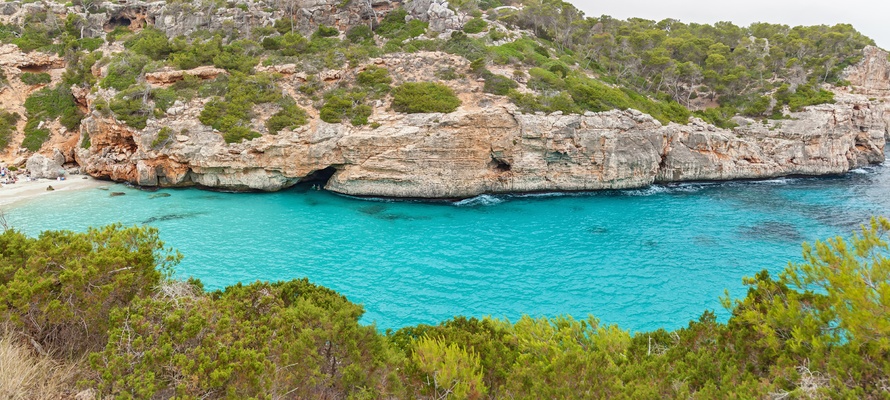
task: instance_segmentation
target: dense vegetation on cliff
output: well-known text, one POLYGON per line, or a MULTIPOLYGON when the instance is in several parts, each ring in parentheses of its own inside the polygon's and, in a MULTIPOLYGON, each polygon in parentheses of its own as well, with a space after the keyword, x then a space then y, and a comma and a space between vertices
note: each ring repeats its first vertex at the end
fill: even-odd
MULTIPOLYGON (((92 99, 87 108, 141 130, 149 119, 164 119, 173 103, 205 98, 200 121, 218 130, 228 142, 236 142, 303 126, 313 114, 325 121, 374 126, 372 104, 382 102, 398 112, 452 112, 460 103, 451 91, 436 90, 432 97, 405 107, 399 98, 408 88, 391 91, 392 80, 369 81, 359 76, 374 56, 432 51, 456 54, 471 62, 469 70, 443 64, 437 74, 419 79, 460 85, 484 79, 483 91, 507 97, 524 111, 577 113, 632 108, 648 113, 662 122, 686 123, 693 114, 720 126, 732 127, 732 116, 781 119, 805 106, 833 101, 824 85, 845 85, 840 71, 859 60, 862 47, 874 43, 848 25, 800 27, 759 23, 743 28, 724 21, 713 25, 686 24, 676 20, 616 20, 606 16, 589 18, 569 3, 558 0, 537 0, 526 2, 469 0, 451 3, 458 29, 433 30, 428 21, 401 8, 387 9, 343 30, 319 24, 299 24, 299 8, 289 3, 265 9, 278 19, 248 29, 196 30, 180 36, 154 28, 149 17, 145 25, 115 25, 115 15, 104 25, 107 33, 86 35, 92 16, 106 14, 104 2, 70 4, 64 13, 36 6, 18 23, 0 24, 0 42, 16 44, 23 51, 53 52, 63 57, 68 69, 60 81, 45 74, 25 73, 12 78, 36 89, 30 96, 22 146, 36 152, 51 134, 46 122, 58 119, 65 130, 76 130, 85 113, 75 103, 71 87, 106 91, 92 99), (211 65, 228 72, 199 78, 186 74, 174 83, 151 83, 145 75, 172 69, 189 69, 211 65), (272 67, 290 64, 306 77, 293 93, 281 85, 282 76, 272 67), (344 71, 333 84, 323 76, 331 70, 344 71), (252 125, 257 118, 268 122, 252 125)), ((261 3, 226 4, 207 0, 191 7, 211 15, 227 8, 253 9, 261 3)), ((167 9, 183 12, 181 3, 168 2, 167 9)), ((392 74, 384 68, 377 68, 378 79, 392 74)), ((334 8, 348 9, 351 3, 347 1, 334 8)), ((401 83, 423 83, 400 77, 401 83)))
MULTIPOLYGON (((589 317, 521 318, 515 321, 458 317, 435 326, 421 325, 384 333, 358 323, 363 308, 331 290, 300 280, 232 286, 220 291, 206 292, 198 281, 179 281, 168 278, 180 255, 162 245, 154 228, 110 226, 81 233, 47 231, 33 239, 11 229, 0 235, 0 316, 7 332, 0 344, 19 352, 0 351, 4 363, 25 349, 54 356, 54 363, 74 364, 79 374, 68 374, 60 387, 95 387, 104 395, 125 398, 573 398, 738 398, 793 397, 888 398, 890 360, 890 248, 886 239, 890 221, 877 218, 846 242, 839 238, 804 246, 804 263, 787 267, 776 279, 764 271, 744 281, 750 288, 744 299, 723 301, 732 314, 727 322, 718 322, 709 310, 682 330, 632 333, 589 317)), ((16 356, 23 371, 47 360, 16 356)), ((4 388, 0 379, 0 388, 27 398, 31 385, 4 388)))

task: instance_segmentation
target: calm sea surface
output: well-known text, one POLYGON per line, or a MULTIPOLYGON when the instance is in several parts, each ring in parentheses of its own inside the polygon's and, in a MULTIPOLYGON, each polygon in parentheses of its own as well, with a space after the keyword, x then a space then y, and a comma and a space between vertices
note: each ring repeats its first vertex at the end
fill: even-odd
POLYGON ((877 166, 830 178, 787 178, 764 181, 656 186, 639 190, 524 196, 483 196, 455 203, 437 203, 361 200, 303 188, 276 193, 234 194, 185 189, 148 192, 110 183, 107 190, 92 189, 69 193, 54 193, 4 210, 11 225, 32 235, 51 228, 77 230, 115 222, 158 227, 163 240, 186 256, 177 269, 178 278, 197 277, 211 290, 235 283, 308 277, 311 281, 335 289, 367 309, 362 321, 386 329, 421 323, 436 323, 456 315, 509 317, 571 314, 580 318, 590 314, 632 330, 682 327, 709 308, 726 317, 718 302, 725 288, 736 298, 746 293, 740 279, 764 268, 776 273, 791 261, 800 261, 801 242, 847 234, 874 215, 890 215, 890 166, 877 166), (110 191, 126 192, 126 196, 110 197, 110 191))

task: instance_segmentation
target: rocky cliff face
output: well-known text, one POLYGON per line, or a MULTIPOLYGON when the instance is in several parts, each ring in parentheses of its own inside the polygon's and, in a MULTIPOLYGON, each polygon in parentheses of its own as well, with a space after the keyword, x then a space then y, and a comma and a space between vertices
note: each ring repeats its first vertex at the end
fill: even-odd
POLYGON ((665 125, 635 110, 573 115, 532 115, 518 113, 512 105, 500 101, 478 110, 461 109, 450 114, 377 115, 382 125, 375 130, 317 121, 297 131, 264 136, 249 142, 226 145, 218 134, 189 122, 167 126, 188 131, 175 137, 172 144, 160 150, 150 148, 156 134, 151 127, 138 133, 106 119, 90 117, 82 128, 92 139, 92 148, 78 150, 78 162, 92 175, 148 186, 201 186, 231 190, 279 190, 305 179, 324 176, 326 189, 352 195, 427 198, 462 198, 484 193, 589 190, 639 187, 658 182, 766 178, 787 175, 837 174, 884 159, 884 136, 887 130, 881 104, 853 95, 840 95, 838 104, 812 107, 788 120, 763 124, 754 122, 730 131, 719 129, 695 119, 689 125, 665 125))
MULTIPOLYGON (((890 59, 887 52, 871 45, 863 49, 863 58, 859 64, 848 67, 844 72, 846 78, 851 84, 851 92, 864 95, 870 98, 877 98, 884 99, 884 120, 890 126, 890 59)), ((890 134, 886 137, 890 141, 890 134)))

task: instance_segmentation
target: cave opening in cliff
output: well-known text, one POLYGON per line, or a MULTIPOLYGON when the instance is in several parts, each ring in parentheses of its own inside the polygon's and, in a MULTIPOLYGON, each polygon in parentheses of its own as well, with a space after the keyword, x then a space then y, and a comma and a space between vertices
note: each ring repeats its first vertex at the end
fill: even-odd
POLYGON ((19 69, 21 72, 38 73, 44 72, 48 71, 50 66, 48 65, 27 65, 25 66, 20 66, 19 69))
POLYGON ((115 16, 110 19, 105 24, 103 28, 107 32, 112 32, 115 28, 120 27, 131 27, 132 22, 129 18, 122 16, 115 16))
POLYGON ((506 172, 510 171, 512 167, 511 164, 503 160, 499 159, 493 156, 490 163, 489 162, 490 167, 496 171, 501 172, 506 172))
POLYGON ((327 184, 330 179, 338 170, 333 166, 329 166, 323 169, 314 171, 302 178, 299 183, 302 184, 312 185, 313 187, 320 188, 324 188, 327 184))

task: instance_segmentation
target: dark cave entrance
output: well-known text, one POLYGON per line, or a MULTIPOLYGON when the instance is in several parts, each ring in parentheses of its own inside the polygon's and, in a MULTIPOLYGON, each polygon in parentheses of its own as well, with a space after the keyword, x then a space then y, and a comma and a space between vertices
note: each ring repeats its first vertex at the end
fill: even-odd
POLYGON ((505 161, 494 156, 492 156, 489 166, 494 170, 500 173, 506 172, 510 171, 512 167, 511 164, 505 161))
POLYGON ((122 16, 115 16, 117 17, 112 17, 109 21, 105 23, 104 27, 103 27, 106 32, 112 32, 115 28, 123 26, 124 27, 131 27, 132 22, 129 18, 122 16))
POLYGON ((337 168, 333 166, 329 166, 323 169, 314 171, 307 175, 298 182, 298 184, 309 186, 313 188, 322 189, 326 186, 331 177, 337 172, 337 168))

